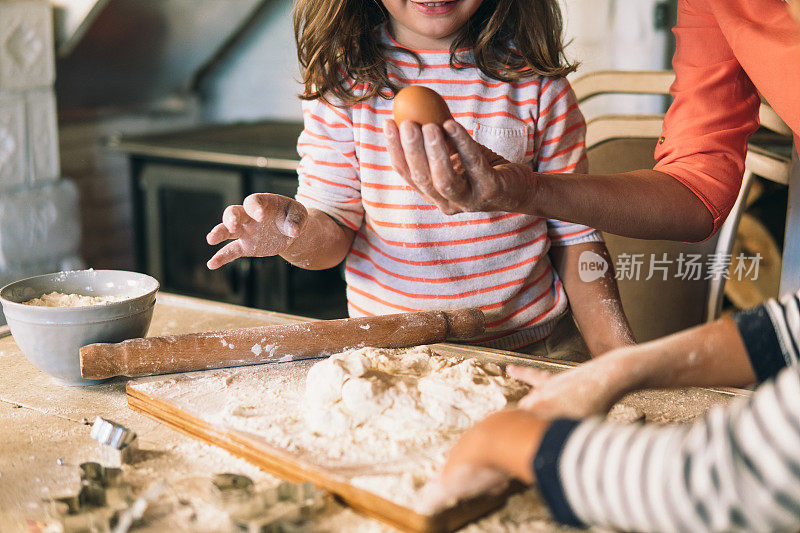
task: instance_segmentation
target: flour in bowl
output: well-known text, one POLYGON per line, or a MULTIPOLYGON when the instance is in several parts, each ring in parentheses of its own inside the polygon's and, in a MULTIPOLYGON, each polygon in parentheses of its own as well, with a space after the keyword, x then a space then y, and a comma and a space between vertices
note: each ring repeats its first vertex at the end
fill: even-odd
POLYGON ((27 305, 45 307, 73 307, 102 305, 125 300, 128 297, 122 296, 87 296, 73 293, 69 294, 58 292, 50 292, 39 297, 21 303, 27 305))

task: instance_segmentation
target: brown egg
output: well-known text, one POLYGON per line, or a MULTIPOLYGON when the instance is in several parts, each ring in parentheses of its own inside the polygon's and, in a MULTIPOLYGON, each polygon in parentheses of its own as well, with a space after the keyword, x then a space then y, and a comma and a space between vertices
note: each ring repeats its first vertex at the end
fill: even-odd
POLYGON ((444 122, 452 118, 449 108, 443 98, 436 92, 426 87, 417 85, 412 85, 404 88, 398 92, 394 99, 393 108, 393 117, 398 126, 404 121, 410 120, 421 125, 432 123, 442 126, 444 122))

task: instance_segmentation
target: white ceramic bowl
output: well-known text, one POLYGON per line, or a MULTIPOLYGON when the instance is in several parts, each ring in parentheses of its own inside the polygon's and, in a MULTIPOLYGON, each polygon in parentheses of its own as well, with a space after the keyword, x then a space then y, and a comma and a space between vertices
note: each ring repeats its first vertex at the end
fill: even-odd
POLYGON ((152 316, 156 293, 159 287, 157 280, 147 275, 133 272, 113 270, 83 270, 48 274, 16 281, 0 289, 0 303, 15 341, 27 358, 39 369, 70 385, 91 385, 99 381, 83 379, 80 374, 79 349, 88 344, 99 342, 117 342, 146 335, 152 316), (125 300, 97 305, 74 307, 49 307, 25 305, 21 303, 54 291, 89 296, 123 296, 125 300))

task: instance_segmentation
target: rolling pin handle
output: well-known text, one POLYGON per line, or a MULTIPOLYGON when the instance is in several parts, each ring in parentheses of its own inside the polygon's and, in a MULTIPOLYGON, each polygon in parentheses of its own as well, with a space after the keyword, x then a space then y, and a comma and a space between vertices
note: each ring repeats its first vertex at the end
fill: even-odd
POLYGON ((81 372, 82 377, 86 379, 107 379, 124 374, 124 365, 120 364, 125 360, 120 354, 109 356, 103 353, 104 347, 109 345, 106 343, 97 343, 84 346, 79 349, 79 353, 81 372))
POLYGON ((476 308, 468 308, 443 313, 448 324, 449 332, 448 338, 456 340, 464 340, 473 338, 482 334, 485 332, 485 317, 482 311, 476 308))

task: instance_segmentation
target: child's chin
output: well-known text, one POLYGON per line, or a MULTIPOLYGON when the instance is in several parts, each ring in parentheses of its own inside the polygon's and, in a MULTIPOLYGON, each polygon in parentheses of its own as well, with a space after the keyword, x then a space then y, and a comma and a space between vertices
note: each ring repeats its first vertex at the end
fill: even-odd
POLYGON ((421 20, 418 25, 420 34, 424 35, 430 39, 443 40, 455 34, 460 26, 457 21, 453 21, 439 18, 440 19, 424 17, 426 18, 421 20))

